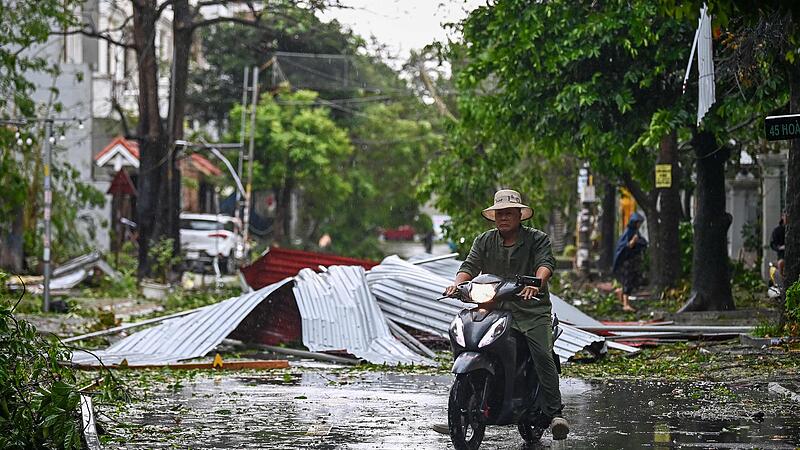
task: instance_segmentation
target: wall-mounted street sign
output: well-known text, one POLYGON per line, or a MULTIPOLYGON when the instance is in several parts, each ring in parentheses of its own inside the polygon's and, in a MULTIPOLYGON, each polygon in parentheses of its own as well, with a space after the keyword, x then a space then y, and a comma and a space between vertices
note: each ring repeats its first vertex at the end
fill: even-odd
POLYGON ((771 116, 765 118, 765 131, 767 140, 771 141, 780 140, 788 140, 798 138, 800 138, 800 114, 792 114, 794 115, 771 116))
POLYGON ((672 164, 656 164, 655 169, 655 188, 670 188, 672 184, 672 164))

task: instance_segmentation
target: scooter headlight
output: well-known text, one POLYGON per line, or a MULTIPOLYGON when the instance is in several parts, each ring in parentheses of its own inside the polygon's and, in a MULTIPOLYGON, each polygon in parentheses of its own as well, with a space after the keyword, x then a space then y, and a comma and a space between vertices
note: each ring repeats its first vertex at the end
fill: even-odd
POLYGON ((479 348, 481 348, 491 344, 500 336, 502 335, 506 328, 507 322, 506 318, 504 317, 498 320, 490 327, 482 338, 478 345, 479 348))
POLYGON ((456 316, 452 322, 450 328, 450 334, 454 338, 456 343, 462 347, 466 347, 464 334, 463 329, 463 322, 460 316, 456 316))
POLYGON ((488 302, 492 300, 495 296, 496 292, 494 284, 472 284, 470 291, 470 297, 472 301, 479 304, 488 302))

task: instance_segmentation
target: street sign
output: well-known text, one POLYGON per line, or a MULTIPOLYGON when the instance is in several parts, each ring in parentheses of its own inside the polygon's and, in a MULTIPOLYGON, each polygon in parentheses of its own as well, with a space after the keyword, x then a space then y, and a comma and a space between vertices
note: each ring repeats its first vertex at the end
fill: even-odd
POLYGON ((794 114, 792 115, 770 116, 765 119, 765 131, 767 140, 771 141, 782 140, 788 140, 798 138, 800 138, 800 114, 794 114))
POLYGON ((596 194, 594 185, 585 185, 581 194, 581 201, 585 203, 592 203, 596 202, 596 194))
POLYGON ((670 188, 672 185, 672 164, 656 164, 655 169, 655 188, 670 188))

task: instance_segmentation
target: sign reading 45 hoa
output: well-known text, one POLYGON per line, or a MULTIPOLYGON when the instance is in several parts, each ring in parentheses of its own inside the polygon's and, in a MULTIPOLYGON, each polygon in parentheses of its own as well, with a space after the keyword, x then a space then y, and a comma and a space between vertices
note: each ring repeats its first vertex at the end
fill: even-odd
POLYGON ((767 140, 771 141, 782 140, 788 140, 798 138, 800 138, 800 114, 794 114, 792 115, 770 116, 765 119, 765 131, 767 140))

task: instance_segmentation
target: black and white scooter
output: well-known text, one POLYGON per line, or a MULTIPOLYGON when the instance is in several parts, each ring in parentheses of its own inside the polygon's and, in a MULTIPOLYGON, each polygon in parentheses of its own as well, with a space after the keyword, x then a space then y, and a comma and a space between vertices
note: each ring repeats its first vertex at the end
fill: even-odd
MULTIPOLYGON (((452 372, 457 375, 450 391, 448 407, 448 423, 451 440, 457 450, 474 450, 479 448, 487 425, 505 425, 516 424, 525 443, 538 442, 548 426, 538 407, 539 384, 525 336, 511 328, 512 317, 510 312, 496 309, 501 300, 524 301, 518 295, 525 286, 541 287, 541 278, 518 276, 514 279, 505 279, 484 273, 471 281, 460 283, 454 297, 466 303, 475 303, 478 307, 462 310, 453 320, 449 332, 454 361, 452 372)), ((558 326, 558 318, 553 319, 553 335, 557 340, 561 332, 558 326)), ((560 362, 556 354, 551 352, 559 372, 560 362)))

